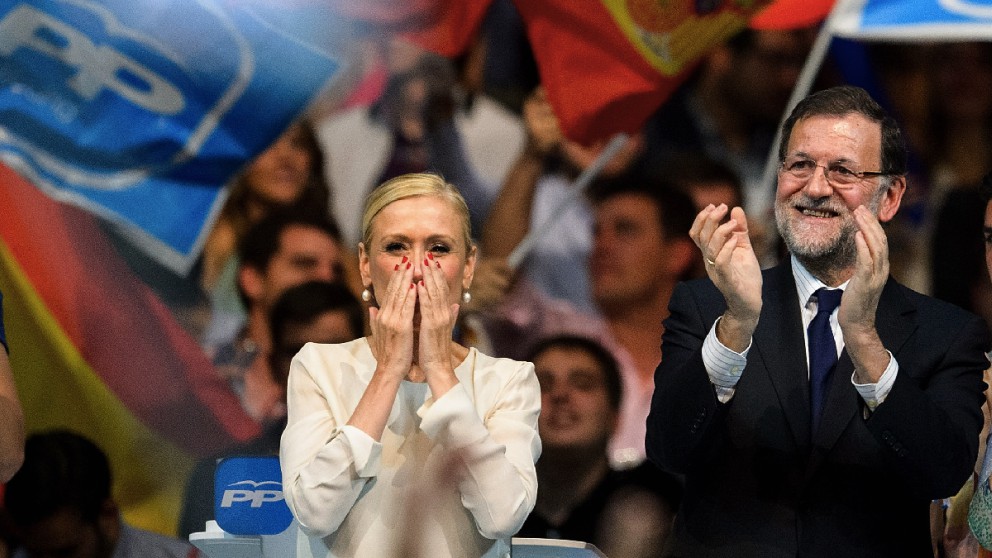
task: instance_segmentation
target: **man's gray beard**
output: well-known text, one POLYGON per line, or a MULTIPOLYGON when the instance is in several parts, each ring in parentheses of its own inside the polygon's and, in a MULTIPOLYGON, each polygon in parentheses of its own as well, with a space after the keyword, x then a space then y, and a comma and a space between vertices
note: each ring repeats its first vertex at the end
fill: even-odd
MULTIPOLYGON (((852 213, 850 221, 841 228, 839 240, 827 246, 816 248, 802 245, 785 227, 786 213, 787 206, 775 202, 775 212, 777 229, 787 248, 813 275, 819 278, 830 277, 839 271, 852 267, 856 264, 857 254, 856 235, 858 228, 852 213)), ((869 211, 877 217, 882 199, 890 184, 882 183, 876 190, 867 204, 869 211)))
POLYGON ((852 221, 841 229, 840 235, 836 242, 821 246, 810 246, 800 242, 785 225, 785 218, 780 205, 775 206, 777 229, 789 252, 793 255, 815 276, 820 278, 833 276, 837 271, 851 267, 855 264, 857 256, 857 249, 855 239, 857 227, 852 221))

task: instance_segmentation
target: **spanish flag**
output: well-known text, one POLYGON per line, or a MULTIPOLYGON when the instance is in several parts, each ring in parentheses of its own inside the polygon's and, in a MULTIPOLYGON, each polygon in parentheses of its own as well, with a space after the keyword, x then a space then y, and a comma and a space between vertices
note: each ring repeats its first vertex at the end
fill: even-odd
MULTIPOLYGON (((565 135, 575 141, 590 145, 606 140, 618 132, 634 133, 688 76, 707 52, 747 26, 769 29, 785 29, 813 25, 828 15, 834 0, 597 0, 585 3, 572 0, 515 0, 537 63, 541 81, 565 135)), ((437 0, 430 23, 407 33, 412 40, 441 55, 454 56, 463 52, 479 28, 491 0, 437 0)))
POLYGON ((97 218, 81 209, 54 201, 9 168, 0 165, 0 289, 3 293, 10 359, 29 432, 59 427, 72 429, 93 439, 108 454, 113 468, 115 496, 129 522, 143 528, 174 534, 186 477, 196 457, 213 454, 259 433, 223 380, 215 375, 210 361, 157 295, 134 274, 107 238, 97 218))

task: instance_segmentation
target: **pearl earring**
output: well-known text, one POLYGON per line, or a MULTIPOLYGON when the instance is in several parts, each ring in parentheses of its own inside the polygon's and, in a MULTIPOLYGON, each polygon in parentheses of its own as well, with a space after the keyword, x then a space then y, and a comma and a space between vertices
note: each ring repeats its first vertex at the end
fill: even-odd
POLYGON ((361 292, 361 296, 362 300, 366 302, 370 302, 372 298, 372 294, 370 290, 367 288, 361 292))
POLYGON ((472 301, 472 296, 470 292, 466 290, 462 294, 462 300, 464 304, 468 304, 472 301))

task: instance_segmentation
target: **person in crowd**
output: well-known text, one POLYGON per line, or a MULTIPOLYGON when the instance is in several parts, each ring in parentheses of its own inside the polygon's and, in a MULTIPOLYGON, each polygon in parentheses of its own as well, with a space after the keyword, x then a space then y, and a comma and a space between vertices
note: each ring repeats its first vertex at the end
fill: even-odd
POLYGON ((710 204, 717 205, 724 203, 731 207, 740 206, 743 202, 743 186, 737 173, 727 164, 700 153, 686 154, 666 168, 650 170, 660 175, 658 181, 669 181, 678 189, 689 195, 698 212, 710 204))
POLYGON ((19 468, 23 460, 25 433, 24 416, 20 401, 18 397, 8 353, 9 349, 6 337, 3 318, 3 296, 0 292, 0 343, 3 349, 0 353, 0 482, 5 482, 10 479, 19 468))
POLYGON ((746 216, 742 208, 706 207, 696 218, 690 233, 707 264, 708 279, 680 284, 672 295, 662 343, 665 356, 657 370, 646 441, 647 456, 662 468, 685 476, 686 490, 676 519, 670 556, 923 556, 931 554, 930 502, 954 494, 972 471, 977 455, 989 334, 983 320, 957 307, 911 291, 890 278, 884 224, 896 215, 905 189, 906 149, 897 124, 863 89, 843 85, 813 93, 798 104, 783 124, 775 208, 777 226, 791 256, 780 265, 762 273, 749 240, 746 216))
MULTIPOLYGON (((657 173, 658 178, 648 180, 659 182, 670 182, 676 188, 689 196, 697 213, 710 204, 716 206, 722 203, 730 207, 741 206, 743 202, 743 186, 735 171, 726 164, 700 153, 684 155, 665 169, 650 169, 649 172, 657 173)), ((749 225, 749 231, 755 246, 768 246, 772 244, 766 239, 757 237, 756 228, 749 225)), ((696 274, 701 277, 705 275, 704 263, 700 257, 697 261, 696 274)), ((759 262, 769 260, 769 254, 759 255, 759 262)), ((764 227, 760 225, 757 229, 764 231, 764 227)))
POLYGON ((654 371, 663 355, 657 341, 663 332, 661 319, 666 313, 670 295, 678 281, 696 276, 699 256, 687 234, 695 212, 690 199, 670 186, 659 183, 647 184, 638 175, 625 175, 612 180, 599 182, 593 190, 593 249, 587 260, 578 255, 568 265, 570 273, 588 275, 595 303, 594 311, 586 312, 543 294, 524 277, 517 278, 501 301, 482 315, 483 331, 495 354, 512 358, 525 358, 535 339, 563 333, 571 333, 592 337, 607 347, 620 364, 624 387, 618 427, 613 434, 610 446, 611 461, 617 469, 634 466, 644 459, 645 424, 654 388, 654 371))
POLYGON ((196 558, 201 554, 186 542, 131 526, 121 518, 119 508, 112 495, 112 475, 107 457, 101 449, 86 437, 68 430, 52 430, 31 435, 26 441, 24 464, 8 483, 4 493, 4 502, 19 546, 13 554, 14 558, 38 558, 61 557, 84 558, 196 558))
POLYGON ((237 333, 209 349, 219 374, 229 381, 234 392, 239 395, 248 414, 260 422, 284 414, 283 390, 273 380, 267 357, 272 348, 269 314, 275 302, 288 288, 311 280, 342 281, 342 250, 337 229, 325 216, 305 218, 292 214, 276 213, 254 225, 243 238, 239 248, 238 288, 248 313, 246 322, 234 321, 229 329, 237 333))
POLYGON ((992 326, 992 284, 983 263, 984 246, 982 228, 985 206, 979 183, 954 189, 946 193, 937 214, 930 239, 929 263, 932 296, 952 303, 981 316, 992 326))
POLYGON ((359 261, 372 334, 341 345, 307 344, 293 360, 288 383, 288 424, 281 441, 280 456, 286 502, 301 526, 300 549, 307 549, 305 556, 386 556, 411 541, 403 534, 416 532, 415 544, 438 557, 508 555, 510 537, 517 532, 534 505, 537 488, 534 464, 541 452, 537 426, 541 393, 531 363, 494 358, 452 342, 452 328, 473 279, 476 249, 472 242, 468 210, 456 188, 432 174, 411 174, 389 180, 369 194, 363 214, 359 261), (393 515, 407 509, 406 518, 417 521, 417 530, 394 529, 393 515), (421 482, 439 476, 445 480, 425 499, 418 489, 421 482))
POLYGON ((694 75, 651 117, 645 127, 645 137, 651 165, 664 169, 687 154, 700 153, 727 164, 741 179, 744 185, 744 207, 762 223, 771 213, 773 192, 763 180, 764 169, 774 141, 775 134, 817 32, 816 26, 791 30, 745 29, 710 51, 703 59, 694 75))
POLYGON ((524 136, 519 116, 487 97, 481 90, 481 75, 485 44, 476 42, 459 67, 442 56, 426 51, 407 40, 396 38, 384 44, 382 56, 388 77, 385 87, 378 99, 369 106, 350 107, 320 118, 317 127, 319 138, 328 158, 325 171, 332 183, 350 185, 335 194, 333 213, 350 247, 360 241, 360 213, 363 200, 376 185, 401 174, 420 172, 436 173, 457 184, 469 207, 474 228, 480 226, 513 159, 522 147, 524 136))
POLYGON ((241 240, 252 226, 262 220, 274 210, 281 210, 305 217, 319 218, 328 215, 331 192, 324 175, 324 157, 313 130, 306 121, 301 120, 293 124, 265 150, 256 157, 235 180, 218 218, 204 244, 200 274, 200 284, 206 292, 214 291, 226 273, 229 292, 234 295, 236 280, 236 253, 241 240))
POLYGON ((517 537, 560 538, 590 542, 611 558, 659 557, 671 527, 681 490, 679 480, 646 462, 634 469, 618 470, 611 467, 607 447, 618 422, 623 388, 618 365, 608 350, 594 340, 581 336, 561 335, 540 340, 529 355, 541 386, 542 410, 539 423, 543 452, 537 465, 538 485, 537 503, 517 537))
MULTIPOLYGON (((985 379, 986 384, 985 425, 980 440, 979 458, 976 462, 974 483, 969 479, 955 499, 951 500, 949 508, 946 512, 946 526, 943 531, 945 548, 952 550, 975 551, 969 555, 984 558, 992 558, 992 486, 989 482, 989 477, 992 472, 992 455, 989 451, 990 422, 992 424, 992 365, 986 370, 985 379)), ((983 210, 981 237, 984 245, 984 257, 986 272, 992 276, 992 174, 988 174, 984 178, 978 190, 983 210)), ((961 551, 957 555, 965 555, 961 551)))
MULTIPOLYGON (((316 280, 287 289, 279 298, 268 315, 273 346, 268 359, 275 383, 280 387, 284 399, 291 358, 308 342, 321 343, 340 343, 360 337, 364 331, 363 309, 349 289, 342 284, 316 280)), ((218 457, 210 457, 198 461, 188 480, 180 517, 179 534, 185 538, 191 533, 204 530, 206 522, 214 518, 214 479, 218 457)), ((264 423, 261 435, 247 443, 226 451, 221 455, 278 455, 280 438, 286 425, 286 418, 283 414, 264 423)))
MULTIPOLYGON (((593 210, 582 192, 577 192, 573 182, 583 170, 592 164, 605 148, 605 144, 585 146, 564 137, 543 88, 539 86, 524 102, 523 113, 527 135, 526 146, 511 168, 491 209, 482 233, 482 256, 498 260, 507 258, 533 227, 543 232, 519 268, 520 274, 525 277, 540 291, 552 297, 563 300, 584 311, 593 311, 594 306, 589 279, 585 274, 572 272, 572 264, 586 260, 593 248, 592 232, 593 210), (559 213, 555 211, 561 203, 568 203, 559 213), (552 225, 545 228, 546 223, 554 221, 552 225)), ((643 143, 640 134, 634 134, 600 172, 601 177, 615 177, 634 170, 642 153, 643 143)))

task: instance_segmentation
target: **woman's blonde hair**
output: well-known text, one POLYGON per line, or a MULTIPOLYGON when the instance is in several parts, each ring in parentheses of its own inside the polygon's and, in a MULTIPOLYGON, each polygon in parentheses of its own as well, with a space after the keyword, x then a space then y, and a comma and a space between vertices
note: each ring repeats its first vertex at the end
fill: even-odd
POLYGON ((362 240, 367 249, 371 241, 371 224, 378 213, 393 202, 417 196, 430 196, 440 198, 448 202, 458 215, 462 223, 462 231, 467 251, 471 252, 473 246, 469 213, 466 202, 456 187, 448 183, 438 175, 427 173, 412 173, 395 177, 375 188, 367 197, 362 217, 362 240))

